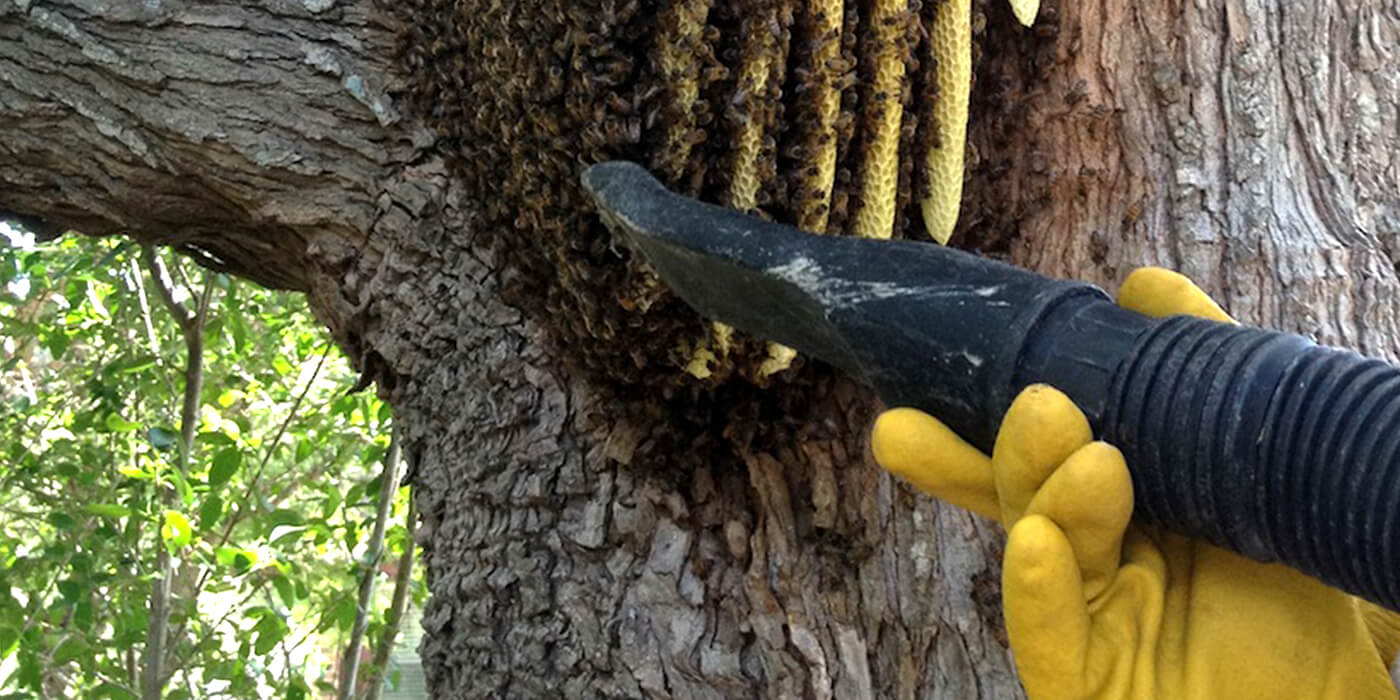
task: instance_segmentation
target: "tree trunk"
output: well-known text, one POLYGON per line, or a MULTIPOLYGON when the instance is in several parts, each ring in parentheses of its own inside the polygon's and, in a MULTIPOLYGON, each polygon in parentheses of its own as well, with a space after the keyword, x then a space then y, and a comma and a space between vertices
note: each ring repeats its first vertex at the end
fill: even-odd
MULTIPOLYGON (((307 294, 312 309, 395 409, 424 526, 419 532, 431 592, 421 653, 435 696, 1012 697, 1020 693, 999 619, 999 528, 914 493, 867 462, 865 436, 874 407, 868 392, 811 364, 766 379, 744 369, 757 344, 704 384, 686 377, 666 352, 706 326, 654 289, 625 252, 611 252, 571 188, 582 164, 606 156, 634 156, 703 197, 742 204, 724 171, 750 125, 768 128, 753 209, 783 219, 797 211, 790 176, 805 156, 807 95, 819 84, 843 89, 843 111, 863 101, 866 2, 848 1, 840 44, 853 72, 824 84, 809 7, 795 2, 554 3, 417 2, 396 10, 365 1, 100 3, 19 1, 0 6, 0 209, 42 233, 70 229, 174 245, 208 266, 307 294), (758 51, 777 51, 765 84, 739 66, 758 51), (709 63, 676 65, 664 44, 672 39, 709 63)), ((1399 15, 1375 1, 1229 0, 1149 5, 1046 3, 1034 30, 1018 30, 1000 1, 974 8, 979 44, 961 242, 1043 272, 1115 285, 1133 266, 1157 262, 1191 274, 1238 317, 1394 359, 1400 346, 1393 306, 1400 230, 1399 15)), ((829 230, 840 232, 859 201, 848 193, 864 149, 856 118, 836 125, 840 162, 829 230)), ((906 63, 916 68, 929 6, 910 3, 906 63)), ((903 168, 900 230, 920 230, 910 194, 920 182, 903 168)), ((914 70, 905 117, 919 114, 925 75, 914 70)))

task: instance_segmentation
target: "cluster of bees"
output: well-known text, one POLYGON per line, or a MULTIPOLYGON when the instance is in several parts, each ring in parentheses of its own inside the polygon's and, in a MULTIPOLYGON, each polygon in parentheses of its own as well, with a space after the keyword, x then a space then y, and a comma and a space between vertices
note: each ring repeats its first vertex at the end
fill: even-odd
POLYGON ((399 60, 412 112, 438 132, 439 144, 479 210, 479 234, 497 248, 507 300, 543 321, 568 362, 620 390, 674 395, 733 382, 759 386, 793 381, 803 363, 760 341, 739 337, 699 318, 610 236, 582 194, 577 176, 588 163, 628 158, 646 165, 675 190, 819 233, 947 239, 961 192, 967 84, 970 80, 970 0, 555 0, 501 1, 404 0, 384 7, 400 18, 399 60))

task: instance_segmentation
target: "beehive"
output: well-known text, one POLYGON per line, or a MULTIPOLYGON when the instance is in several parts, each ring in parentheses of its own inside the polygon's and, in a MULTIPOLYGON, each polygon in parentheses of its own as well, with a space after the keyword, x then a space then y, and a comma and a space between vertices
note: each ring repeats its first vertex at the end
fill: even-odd
POLYGON ((921 215, 919 206, 937 192, 928 175, 961 178, 961 169, 948 167, 945 110, 931 43, 950 31, 934 25, 953 7, 966 14, 967 0, 838 0, 488 1, 408 0, 384 6, 402 22, 399 56, 412 111, 435 129, 471 199, 480 206, 480 230, 501 253, 507 300, 543 320, 568 363, 622 389, 672 392, 699 384, 713 388, 735 380, 758 385, 791 380, 792 371, 774 372, 773 348, 699 319, 612 239, 590 210, 577 183, 585 164, 618 157, 644 163, 677 190, 832 235, 927 237, 925 220, 951 221, 947 202, 932 205, 936 217, 921 215))

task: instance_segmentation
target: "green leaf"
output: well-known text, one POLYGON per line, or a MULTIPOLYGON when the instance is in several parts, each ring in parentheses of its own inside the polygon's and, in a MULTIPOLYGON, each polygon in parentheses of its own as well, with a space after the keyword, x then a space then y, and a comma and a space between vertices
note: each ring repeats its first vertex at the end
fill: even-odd
POLYGON ((282 603, 288 608, 293 607, 297 601, 294 584, 285 576, 278 576, 272 580, 273 585, 282 603))
POLYGON ((133 432, 141 428, 140 424, 124 420, 122 417, 115 413, 109 413, 105 419, 105 425, 107 429, 113 432, 133 432))
POLYGON ((79 584, 71 579, 68 579, 57 582, 57 588, 60 594, 65 599, 71 601, 76 601, 81 594, 81 588, 79 584))
POLYGON ((264 617, 271 616, 276 614, 272 608, 265 605, 253 605, 243 609, 243 617, 250 619, 260 619, 264 617))
POLYGON ((236 448, 231 447, 221 450, 214 455, 209 473, 209 482, 211 487, 216 487, 228 482, 241 466, 243 460, 242 453, 236 448))
POLYGON ((245 550, 235 554, 233 564, 234 569, 240 572, 246 572, 252 569, 257 563, 259 558, 256 552, 252 550, 245 550))
POLYGON ((243 398, 243 392, 235 390, 229 390, 220 394, 216 400, 220 407, 225 408, 231 407, 234 403, 243 398))
POLYGON ((96 483, 103 475, 98 469, 85 468, 77 472, 75 477, 78 483, 85 486, 89 486, 96 483))
POLYGON ((211 528, 221 519, 224 509, 223 497, 218 494, 210 494, 205 499, 200 508, 199 515, 199 526, 201 530, 206 530, 211 528))
POLYGON ((301 539, 308 528, 297 526, 276 526, 268 533, 269 544, 276 547, 283 547, 291 544, 301 539))
POLYGON ((162 525, 160 530, 162 539, 172 554, 177 550, 191 544, 193 532, 188 520, 182 513, 172 510, 165 510, 162 525))
POLYGON ((39 251, 34 251, 24 256, 22 265, 22 269, 30 276, 46 280, 48 276, 48 266, 44 256, 39 251))
POLYGON ((221 546, 216 551, 216 560, 222 566, 234 569, 238 573, 245 573, 258 563, 259 557, 256 551, 230 546, 221 546))
POLYGON ((230 322, 228 327, 234 344, 234 351, 240 354, 243 354, 248 345, 249 327, 240 314, 234 314, 229 319, 230 322))
POLYGON ((92 651, 88 643, 78 636, 70 636, 54 650, 51 663, 56 666, 61 666, 79 658, 92 658, 92 651))
POLYGON ((69 558, 69 564, 71 569, 76 572, 86 575, 91 573, 93 568, 91 555, 86 552, 81 551, 70 554, 69 558))
POLYGON ((83 507, 85 511, 91 514, 104 517, 112 517, 117 518, 130 516, 133 512, 129 508, 115 504, 88 504, 83 507))
POLYGON ((360 528, 356 522, 352 521, 346 524, 343 535, 343 541, 346 551, 354 552, 359 542, 360 528))
POLYGON ((193 505, 194 497, 192 488, 185 476, 176 470, 169 470, 167 473, 178 492, 184 506, 187 508, 193 505))
POLYGON ((305 686, 303 681, 298 678, 294 678, 292 683, 288 688, 285 696, 286 700, 305 700, 308 696, 308 690, 305 686))
POLYGON ((361 459, 363 463, 376 465, 381 464, 387 452, 387 447, 382 445, 372 444, 361 451, 361 459))
POLYGON ((332 404, 330 410, 335 414, 343 418, 349 419, 355 408, 354 396, 344 395, 332 404))
POLYGON ((262 518, 263 525, 269 530, 278 526, 289 525, 301 525, 305 523, 306 519, 304 515, 296 510, 283 508, 275 510, 262 518))
POLYGON ((314 452, 314 446, 308 438, 302 438, 297 442, 294 460, 298 463, 304 460, 314 452))
POLYGON ((133 357, 120 363, 120 367, 117 371, 122 374, 135 374, 146 370, 155 366, 157 359, 155 355, 147 353, 133 357))
POLYGON ((322 519, 329 520, 339 508, 342 502, 342 495, 338 487, 333 484, 328 484, 324 491, 326 498, 323 502, 321 512, 322 519))
POLYGON ((285 358, 279 355, 272 358, 272 367, 279 375, 284 376, 292 373, 295 369, 285 358))
POLYGON ((73 518, 66 513, 59 511, 53 511, 48 514, 47 519, 49 523, 59 530, 70 530, 75 526, 76 522, 73 518))
POLYGON ((233 566, 234 558, 242 549, 232 546, 225 545, 217 548, 215 554, 217 563, 222 566, 233 566))
POLYGON ((26 659, 25 655, 21 655, 21 659, 18 670, 14 676, 19 686, 38 692, 42 691, 42 669, 37 662, 37 659, 26 659))
POLYGON ((80 630, 86 632, 91 632, 93 624, 93 607, 91 601, 85 598, 77 603, 74 609, 73 620, 74 625, 80 630))
POLYGON ((150 623, 149 612, 145 606, 133 605, 121 611, 117 619, 118 623, 114 625, 117 631, 114 641, 120 645, 133 645, 144 639, 150 623))
POLYGON ((165 450, 176 446, 179 436, 177 433, 172 430, 162 427, 153 427, 148 430, 148 439, 153 446, 160 450, 165 450))
POLYGON ((348 632, 353 625, 356 614, 356 601, 354 596, 344 594, 339 596, 334 604, 325 614, 322 621, 323 628, 328 629, 333 626, 343 632, 348 632))
POLYGON ((276 615, 269 615, 261 618, 254 628, 256 639, 254 645, 254 653, 264 655, 272 651, 281 640, 285 638, 290 630, 286 622, 276 615))
POLYGON ((198 433, 197 438, 198 442, 211 446, 232 446, 237 444, 230 436, 220 431, 207 431, 198 433))
POLYGON ((102 372, 108 375, 122 375, 137 374, 154 366, 157 360, 156 356, 149 353, 141 354, 124 354, 102 368, 102 372))
POLYGON ((62 329, 54 329, 44 338, 43 345, 49 352, 55 360, 61 359, 70 345, 70 338, 62 329))
POLYGON ((0 628, 0 659, 5 659, 10 657, 17 649, 19 645, 20 637, 18 630, 15 627, 5 626, 0 628))
POLYGON ((149 480, 154 478, 154 474, 147 470, 139 467, 127 465, 117 468, 120 474, 129 478, 141 480, 149 480))

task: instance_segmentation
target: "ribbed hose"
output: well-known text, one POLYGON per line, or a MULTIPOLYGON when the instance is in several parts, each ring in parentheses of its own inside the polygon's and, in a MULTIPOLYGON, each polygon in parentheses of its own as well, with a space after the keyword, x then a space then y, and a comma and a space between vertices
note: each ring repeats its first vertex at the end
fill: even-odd
POLYGON ((1197 536, 1259 560, 1284 562, 1335 586, 1396 610, 1400 608, 1400 413, 1400 370, 1349 352, 1320 347, 1301 337, 1183 317, 1166 321, 1142 337, 1134 353, 1113 378, 1103 429, 1105 439, 1121 448, 1134 475, 1137 516, 1184 534, 1197 536))

